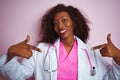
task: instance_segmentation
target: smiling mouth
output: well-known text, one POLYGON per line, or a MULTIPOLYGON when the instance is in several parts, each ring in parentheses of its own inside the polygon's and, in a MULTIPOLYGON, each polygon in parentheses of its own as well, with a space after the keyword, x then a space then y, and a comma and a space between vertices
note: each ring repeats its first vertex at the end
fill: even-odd
POLYGON ((68 30, 65 29, 63 30, 61 30, 60 33, 62 34, 66 32, 68 30))

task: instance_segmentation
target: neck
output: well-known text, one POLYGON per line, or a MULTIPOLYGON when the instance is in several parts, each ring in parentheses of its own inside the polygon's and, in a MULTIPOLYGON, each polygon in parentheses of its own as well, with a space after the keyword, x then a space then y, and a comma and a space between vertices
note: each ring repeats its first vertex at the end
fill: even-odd
POLYGON ((71 38, 61 39, 62 43, 63 41, 64 46, 68 47, 66 46, 68 46, 72 47, 70 46, 73 46, 74 42, 74 36, 71 38))

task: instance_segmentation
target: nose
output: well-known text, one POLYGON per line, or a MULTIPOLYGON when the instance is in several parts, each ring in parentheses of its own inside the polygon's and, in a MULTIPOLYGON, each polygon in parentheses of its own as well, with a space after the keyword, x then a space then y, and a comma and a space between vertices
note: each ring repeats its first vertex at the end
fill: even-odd
POLYGON ((60 22, 59 23, 58 28, 61 29, 65 28, 64 27, 64 23, 60 22))

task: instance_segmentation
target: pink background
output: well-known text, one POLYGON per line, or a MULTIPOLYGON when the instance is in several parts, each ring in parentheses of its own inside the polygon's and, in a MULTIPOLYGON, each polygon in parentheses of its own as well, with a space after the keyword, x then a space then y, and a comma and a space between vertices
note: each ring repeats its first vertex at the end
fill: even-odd
MULTIPOLYGON (((67 5, 71 5, 80 9, 84 14, 90 21, 92 23, 90 26, 91 30, 90 34, 90 38, 88 42, 89 44, 93 46, 101 44, 106 42, 106 37, 108 33, 111 33, 112 35, 112 40, 115 45, 119 48, 120 48, 120 36, 119 38, 120 32, 119 33, 120 25, 120 0, 0 0, 0 56, 7 52, 8 47, 13 44, 17 43, 24 40, 25 39, 27 34, 28 34, 32 37, 31 38, 30 44, 36 45, 38 40, 39 40, 39 29, 38 25, 41 23, 39 21, 45 12, 47 10, 55 5, 59 3, 62 3, 67 5)), ((0 77, 0 80, 5 80, 4 78, 0 77)))

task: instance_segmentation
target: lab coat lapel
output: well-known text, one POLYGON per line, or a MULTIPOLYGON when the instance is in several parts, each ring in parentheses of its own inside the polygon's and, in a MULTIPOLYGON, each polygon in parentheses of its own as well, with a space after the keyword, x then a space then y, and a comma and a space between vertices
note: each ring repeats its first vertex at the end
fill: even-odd
POLYGON ((57 80, 57 74, 58 70, 57 72, 58 68, 58 64, 59 52, 59 45, 60 39, 58 39, 53 45, 50 50, 50 55, 51 53, 50 60, 51 58, 50 66, 53 71, 55 68, 55 72, 51 72, 51 80, 57 80))
MULTIPOLYGON (((78 48, 78 80, 91 80, 89 73, 90 75, 90 66, 88 61, 87 56, 84 50, 85 49, 86 49, 85 43, 83 43, 80 39, 75 36, 76 40, 77 38, 78 48)), ((54 49, 50 50, 51 53, 53 53, 53 52, 57 54, 57 59, 59 58, 59 47, 60 39, 59 39, 55 42, 54 47, 55 45, 54 49), (54 50, 57 49, 56 51, 54 50), (57 53, 56 52, 57 50, 57 53)), ((52 72, 51 75, 52 80, 57 80, 57 70, 56 72, 52 72)), ((56 67, 56 64, 58 67, 58 63, 54 62, 59 60, 54 60, 51 62, 51 64, 55 64, 51 66, 56 67)), ((54 56, 56 56, 55 54, 54 56)))
POLYGON ((84 43, 78 38, 77 37, 78 49, 78 80, 89 80, 90 78, 89 73, 90 75, 89 70, 90 72, 90 66, 88 61, 87 56, 84 50, 85 49, 86 49, 85 43, 84 43))
POLYGON ((56 49, 57 53, 57 57, 59 58, 59 53, 60 41, 60 37, 59 40, 58 38, 54 44, 54 46, 55 46, 57 50, 56 49))

